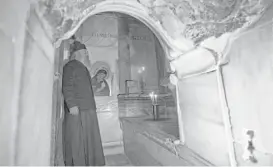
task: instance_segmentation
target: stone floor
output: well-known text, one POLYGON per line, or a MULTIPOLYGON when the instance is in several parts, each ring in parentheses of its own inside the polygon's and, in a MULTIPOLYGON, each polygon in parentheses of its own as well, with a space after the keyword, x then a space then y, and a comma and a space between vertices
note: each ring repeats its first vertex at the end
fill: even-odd
POLYGON ((105 156, 106 164, 106 166, 132 166, 129 161, 127 157, 123 154, 112 154, 114 155, 109 155, 105 156))
POLYGON ((124 153, 124 148, 123 143, 119 143, 121 144, 110 145, 108 146, 104 146, 104 153, 106 162, 106 166, 132 166, 130 162, 124 153))
MULTIPOLYGON (((118 149, 114 147, 110 148, 107 148, 107 152, 106 150, 107 155, 105 155, 106 166, 132 166, 130 162, 126 156, 123 152, 122 153, 118 147, 118 149)), ((62 159, 62 156, 58 161, 57 167, 58 166, 64 166, 62 159)))

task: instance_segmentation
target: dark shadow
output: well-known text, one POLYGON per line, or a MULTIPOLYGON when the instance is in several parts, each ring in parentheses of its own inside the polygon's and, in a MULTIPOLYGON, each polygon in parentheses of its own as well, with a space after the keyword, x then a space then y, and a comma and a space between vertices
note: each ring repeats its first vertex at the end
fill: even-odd
POLYGON ((144 119, 144 121, 154 121, 155 122, 160 121, 164 121, 173 120, 170 118, 159 118, 156 120, 155 120, 152 118, 147 118, 149 119, 144 119))

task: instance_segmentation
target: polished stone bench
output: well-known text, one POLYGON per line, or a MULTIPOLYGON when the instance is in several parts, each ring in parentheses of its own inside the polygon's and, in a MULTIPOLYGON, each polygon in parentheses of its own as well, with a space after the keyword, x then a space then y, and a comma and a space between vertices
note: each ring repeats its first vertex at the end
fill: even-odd
POLYGON ((124 150, 125 154, 129 159, 133 166, 206 166, 212 166, 212 164, 205 160, 200 156, 195 153, 185 145, 176 145, 167 141, 173 141, 179 139, 170 133, 167 133, 161 129, 162 127, 169 128, 169 130, 174 130, 171 126, 173 123, 168 120, 154 121, 148 117, 125 117, 120 119, 121 121, 121 127, 123 131, 123 136, 124 150))
POLYGON ((124 152, 134 166, 187 166, 198 165, 196 166, 213 165, 208 162, 184 145, 180 145, 176 146, 169 141, 174 141, 179 139, 179 131, 176 107, 174 101, 170 95, 163 95, 159 97, 164 99, 165 103, 164 107, 161 107, 160 116, 159 120, 154 121, 152 114, 152 104, 149 95, 141 94, 131 94, 127 95, 119 95, 118 97, 119 117, 123 134, 124 152))

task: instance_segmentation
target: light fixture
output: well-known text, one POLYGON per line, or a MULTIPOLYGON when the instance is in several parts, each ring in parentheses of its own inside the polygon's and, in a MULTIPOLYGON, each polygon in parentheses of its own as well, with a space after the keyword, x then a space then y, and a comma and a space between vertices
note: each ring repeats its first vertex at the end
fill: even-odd
POLYGON ((143 71, 145 71, 145 67, 143 65, 142 70, 143 71))
POLYGON ((138 73, 143 73, 145 71, 145 67, 143 66, 139 68, 138 69, 138 73))

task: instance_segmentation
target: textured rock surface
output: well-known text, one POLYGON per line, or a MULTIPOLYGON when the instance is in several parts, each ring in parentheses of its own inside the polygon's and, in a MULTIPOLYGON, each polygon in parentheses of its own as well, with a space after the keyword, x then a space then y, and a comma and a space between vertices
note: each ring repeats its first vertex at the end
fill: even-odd
MULTIPOLYGON (((146 9, 149 14, 155 21, 159 21, 161 25, 171 38, 184 38, 189 40, 196 44, 197 44, 206 39, 213 36, 217 37, 220 36, 226 32, 232 32, 237 29, 247 26, 261 16, 268 6, 272 4, 273 1, 269 0, 131 0, 142 5, 146 9)), ((40 0, 37 6, 41 15, 45 17, 53 30, 54 30, 54 38, 55 40, 63 36, 67 32, 77 25, 82 18, 93 9, 95 8, 98 3, 111 0, 60 0, 56 1, 52 0, 40 0)))

